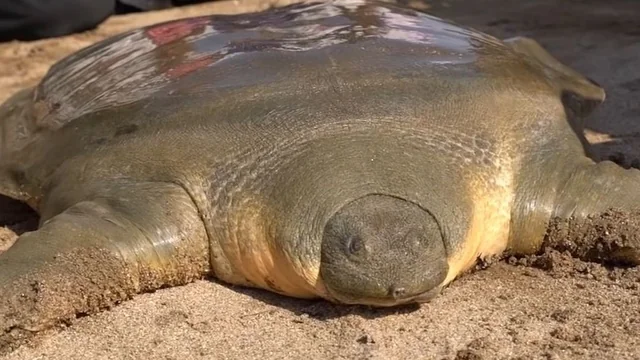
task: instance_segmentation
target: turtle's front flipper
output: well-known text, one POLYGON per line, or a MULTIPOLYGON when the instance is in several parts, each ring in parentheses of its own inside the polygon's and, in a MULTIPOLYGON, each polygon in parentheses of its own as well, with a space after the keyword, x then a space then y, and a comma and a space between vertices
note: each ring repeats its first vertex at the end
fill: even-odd
POLYGON ((93 313, 126 299, 139 292, 153 290, 163 286, 186 283, 204 275, 209 268, 208 244, 204 226, 189 195, 180 186, 163 183, 139 183, 122 185, 108 185, 85 200, 76 203, 44 222, 39 230, 22 235, 8 251, 0 255, 0 354, 9 350, 24 336, 74 318, 79 314, 93 313))
POLYGON ((625 169, 609 161, 604 161, 596 164, 586 161, 574 170, 564 185, 559 189, 550 225, 547 234, 546 245, 568 251, 585 260, 640 265, 640 228, 635 228, 640 222, 640 171, 633 169, 625 169))

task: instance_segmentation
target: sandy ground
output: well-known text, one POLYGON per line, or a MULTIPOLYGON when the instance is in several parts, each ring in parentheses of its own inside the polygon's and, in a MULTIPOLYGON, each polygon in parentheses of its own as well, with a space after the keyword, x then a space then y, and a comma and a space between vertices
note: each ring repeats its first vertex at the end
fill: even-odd
MULTIPOLYGON (((227 287, 211 281, 199 281, 191 285, 144 294, 109 311, 79 319, 66 329, 49 331, 9 355, 7 359, 78 359, 303 358, 357 358, 388 359, 411 358, 444 359, 544 359, 591 358, 640 359, 640 271, 636 269, 607 269, 595 264, 578 261, 556 251, 531 259, 509 259, 457 280, 431 303, 422 306, 390 310, 375 310, 331 305, 321 301, 298 301, 259 291, 227 287)), ((613 158, 625 165, 637 166, 640 153, 640 2, 633 0, 529 0, 450 0, 446 2, 428 2, 428 12, 466 24, 500 37, 523 35, 534 37, 559 58, 603 85, 608 93, 608 101, 588 120, 589 138, 594 142, 597 158, 613 158)), ((52 63, 69 53, 110 35, 139 26, 174 18, 209 13, 230 13, 267 8, 272 2, 257 0, 238 2, 221 2, 161 12, 113 18, 95 31, 64 38, 31 43, 0 44, 0 102, 15 91, 36 82, 52 63)), ((35 216, 19 204, 0 197, 0 240, 0 250, 20 233, 35 226, 35 216)))

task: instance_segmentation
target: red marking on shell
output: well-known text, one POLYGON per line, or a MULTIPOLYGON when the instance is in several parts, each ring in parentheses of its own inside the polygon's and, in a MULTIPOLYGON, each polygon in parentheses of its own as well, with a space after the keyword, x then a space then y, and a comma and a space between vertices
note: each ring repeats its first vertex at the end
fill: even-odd
POLYGON ((181 77, 205 67, 209 65, 213 62, 213 56, 207 56, 202 58, 193 60, 191 61, 185 62, 176 67, 172 68, 167 71, 167 76, 173 79, 181 77))
POLYGON ((159 46, 176 41, 192 34, 196 29, 206 25, 209 21, 206 19, 194 19, 190 20, 184 20, 167 23, 152 27, 145 30, 146 33, 155 44, 159 46))

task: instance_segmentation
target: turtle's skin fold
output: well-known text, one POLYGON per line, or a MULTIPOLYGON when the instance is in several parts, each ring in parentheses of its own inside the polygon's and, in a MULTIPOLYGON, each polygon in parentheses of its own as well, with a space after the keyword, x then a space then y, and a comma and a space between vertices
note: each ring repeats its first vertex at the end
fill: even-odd
POLYGON ((195 17, 132 31, 93 45, 55 64, 37 87, 20 92, 0 107, 0 187, 4 194, 27 202, 41 213, 41 228, 21 236, 14 246, 0 256, 0 346, 5 348, 20 336, 114 304, 140 292, 188 282, 207 274, 231 284, 252 286, 300 298, 322 298, 339 303, 387 306, 428 300, 480 258, 508 251, 521 254, 537 252, 551 217, 587 216, 611 208, 634 209, 640 196, 638 171, 622 169, 608 162, 594 164, 586 155, 580 119, 605 98, 602 88, 558 62, 532 39, 520 38, 503 41, 427 15, 384 2, 336 1, 295 5, 252 15, 195 17))

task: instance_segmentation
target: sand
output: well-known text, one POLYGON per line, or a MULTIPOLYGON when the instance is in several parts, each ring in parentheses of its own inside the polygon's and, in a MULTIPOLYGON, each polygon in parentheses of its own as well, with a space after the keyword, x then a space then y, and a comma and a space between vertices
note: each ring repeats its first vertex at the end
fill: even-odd
MULTIPOLYGON (((636 268, 610 268, 574 259, 567 253, 549 250, 543 254, 524 259, 508 258, 457 280, 432 302, 421 306, 384 310, 337 306, 320 301, 300 301, 260 291, 227 286, 208 280, 138 296, 108 311, 74 320, 68 327, 48 331, 33 338, 31 342, 8 355, 6 359, 250 359, 303 358, 396 359, 409 358, 442 359, 548 359, 591 358, 640 359, 640 271, 636 268)), ((524 35, 537 39, 555 56, 603 85, 609 98, 588 120, 588 137, 595 145, 595 158, 611 158, 626 166, 638 166, 640 151, 640 2, 632 0, 529 0, 450 0, 445 2, 412 3, 436 15, 449 18, 500 37, 524 35)), ((0 102, 19 89, 34 84, 52 63, 71 52, 113 34, 143 25, 180 17, 212 13, 230 13, 267 8, 271 2, 259 0, 220 2, 160 12, 114 17, 94 31, 63 38, 36 42, 0 44, 0 102)), ((0 249, 9 245, 19 233, 35 228, 36 218, 24 205, 0 197, 0 240, 0 249)), ((635 234, 628 224, 622 230, 635 234)))

